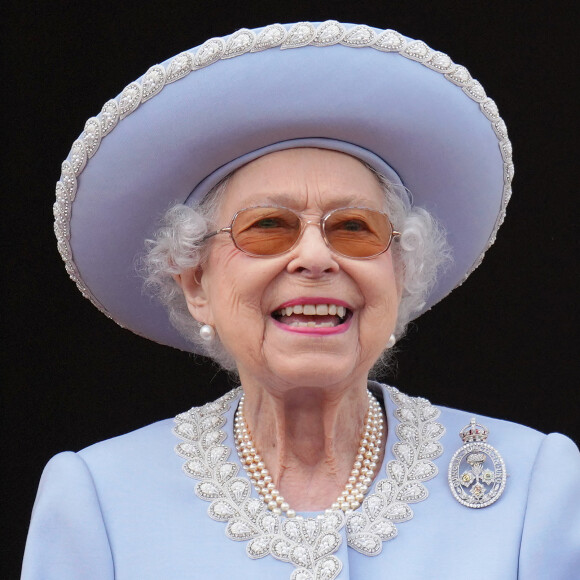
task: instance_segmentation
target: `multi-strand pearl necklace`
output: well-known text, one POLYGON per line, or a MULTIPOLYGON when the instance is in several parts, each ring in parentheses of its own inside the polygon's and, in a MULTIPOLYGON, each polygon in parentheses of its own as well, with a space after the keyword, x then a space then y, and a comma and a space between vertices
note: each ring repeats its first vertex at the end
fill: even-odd
MULTIPOLYGON (((348 511, 359 507, 372 482, 379 457, 380 458, 383 433, 383 414, 379 403, 369 390, 367 391, 369 402, 365 423, 354 464, 344 489, 329 509, 348 511)), ((294 517, 296 513, 276 488, 273 479, 260 456, 257 452, 244 416, 244 396, 241 396, 235 417, 234 430, 237 451, 244 467, 260 496, 271 511, 277 514, 285 513, 288 518, 294 517)))

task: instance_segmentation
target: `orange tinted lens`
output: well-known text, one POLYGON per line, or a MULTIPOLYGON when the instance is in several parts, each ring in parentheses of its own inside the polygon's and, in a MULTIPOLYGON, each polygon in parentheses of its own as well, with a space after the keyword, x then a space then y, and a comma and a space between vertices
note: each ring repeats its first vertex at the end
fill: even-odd
POLYGON ((391 239, 392 229, 390 222, 385 214, 368 209, 354 208, 347 208, 334 211, 327 218, 324 223, 324 230, 329 244, 339 253, 348 257, 361 258, 367 258, 380 254, 388 248, 391 239))
POLYGON ((282 208, 251 208, 238 212, 232 226, 232 235, 234 242, 239 249, 249 254, 260 256, 274 256, 288 251, 295 244, 300 232, 300 220, 298 216, 288 209, 282 208))

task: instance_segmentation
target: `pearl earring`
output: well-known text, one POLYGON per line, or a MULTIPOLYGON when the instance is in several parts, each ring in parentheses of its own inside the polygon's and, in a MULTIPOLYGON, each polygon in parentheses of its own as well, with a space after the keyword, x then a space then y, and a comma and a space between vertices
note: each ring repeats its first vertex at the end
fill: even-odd
POLYGON ((387 348, 391 348, 395 345, 396 341, 396 338, 394 334, 391 334, 387 342, 386 346, 387 348))
POLYGON ((207 342, 211 342, 215 337, 215 330, 211 325, 207 324, 204 324, 200 327, 199 332, 200 336, 203 340, 207 342))

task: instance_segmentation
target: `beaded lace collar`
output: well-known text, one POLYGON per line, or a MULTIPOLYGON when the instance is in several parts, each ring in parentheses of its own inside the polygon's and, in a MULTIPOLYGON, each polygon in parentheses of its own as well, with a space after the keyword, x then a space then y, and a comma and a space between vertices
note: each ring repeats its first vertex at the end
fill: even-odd
POLYGON ((348 546, 367 556, 377 556, 382 550, 382 543, 397 536, 396 524, 412 519, 414 513, 408 504, 426 500, 428 492, 423 482, 437 476, 438 470, 433 461, 444 452, 439 440, 446 429, 436 421, 441 412, 425 399, 406 396, 393 387, 387 387, 387 392, 395 405, 394 418, 399 421, 395 430, 398 440, 391 448, 395 459, 386 461, 385 478, 379 479, 358 509, 345 515, 342 511, 325 512, 314 518, 288 518, 271 513, 259 498, 253 496, 251 483, 237 463, 228 460, 234 451, 223 443, 227 437, 223 428, 226 424, 225 414, 240 398, 242 391, 239 386, 215 401, 176 416, 174 434, 184 441, 176 446, 176 453, 186 460, 183 467, 185 474, 197 480, 195 492, 200 499, 210 502, 208 514, 212 519, 227 523, 225 534, 234 541, 248 541, 246 552, 251 559, 258 559, 269 555, 279 560, 292 563, 295 568, 289 580, 334 580, 342 570, 342 562, 334 555, 343 541, 339 532, 345 527, 348 546))

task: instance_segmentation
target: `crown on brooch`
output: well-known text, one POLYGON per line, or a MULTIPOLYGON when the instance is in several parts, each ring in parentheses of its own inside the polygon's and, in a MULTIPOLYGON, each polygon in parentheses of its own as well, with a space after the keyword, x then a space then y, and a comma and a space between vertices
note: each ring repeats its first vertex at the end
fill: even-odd
POLYGON ((479 442, 486 442, 489 432, 489 431, 486 427, 482 425, 477 423, 475 418, 472 418, 469 425, 467 425, 460 431, 459 435, 464 443, 479 442))

